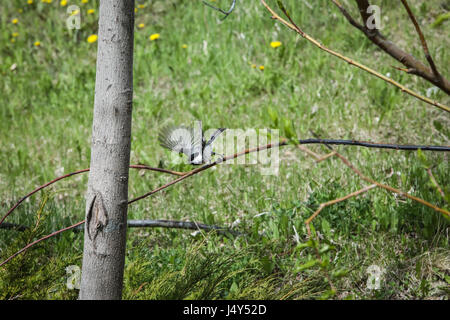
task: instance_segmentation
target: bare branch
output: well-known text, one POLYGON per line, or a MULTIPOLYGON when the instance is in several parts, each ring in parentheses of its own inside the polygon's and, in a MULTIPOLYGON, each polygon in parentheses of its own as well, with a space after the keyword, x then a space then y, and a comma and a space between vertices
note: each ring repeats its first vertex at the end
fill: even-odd
POLYGON ((429 175, 432 182, 435 187, 444 200, 446 200, 446 198, 445 194, 442 189, 437 182, 432 172, 432 170, 433 169, 429 168, 427 170, 428 175, 429 175))
MULTIPOLYGON (((330 49, 323 45, 318 41, 307 34, 294 24, 287 21, 280 17, 273 9, 268 6, 264 0, 261 0, 262 3, 271 14, 273 19, 275 19, 279 21, 286 26, 299 34, 304 38, 318 47, 322 50, 345 61, 350 64, 355 66, 385 81, 395 86, 401 90, 418 99, 445 111, 450 112, 450 107, 449 107, 431 99, 427 98, 404 86, 390 78, 366 66, 330 49)), ((292 20, 289 16, 287 17, 292 20)))
POLYGON ((422 45, 425 56, 436 78, 440 80, 441 76, 437 69, 437 68, 429 52, 428 46, 425 38, 419 25, 417 21, 406 0, 401 0, 418 34, 422 45))
POLYGON ((419 76, 435 85, 450 95, 450 82, 441 75, 437 76, 433 69, 428 67, 412 55, 406 52, 390 41, 384 36, 376 28, 372 29, 367 28, 367 20, 371 17, 368 11, 370 4, 368 0, 355 0, 359 9, 361 17, 363 21, 363 25, 356 22, 340 3, 336 0, 331 0, 339 9, 348 21, 351 24, 364 33, 367 38, 392 57, 407 67, 409 71, 408 73, 419 76))
POLYGON ((327 207, 335 204, 349 199, 353 197, 355 197, 368 191, 377 187, 376 183, 371 185, 367 186, 355 192, 349 194, 343 197, 326 202, 319 205, 319 207, 305 222, 307 230, 309 236, 311 236, 310 224, 315 217, 317 217, 322 210, 327 207))
MULTIPOLYGON (((23 197, 12 207, 8 211, 2 218, 0 221, 0 226, 8 216, 25 200, 37 192, 63 179, 82 173, 89 172, 90 168, 80 170, 58 177, 53 180, 38 187, 23 197)), ((154 171, 162 173, 166 173, 180 176, 184 174, 180 172, 159 168, 155 168, 144 165, 130 165, 130 168, 137 169, 154 171)))
POLYGON ((63 232, 77 227, 85 222, 85 220, 84 220, 75 224, 60 230, 54 232, 46 236, 32 242, 27 245, 23 248, 12 255, 2 262, 0 263, 0 267, 2 266, 15 257, 28 249, 38 243, 56 235, 63 232))
MULTIPOLYGON (((298 140, 299 145, 306 144, 340 145, 359 146, 369 148, 388 149, 408 151, 415 151, 419 149, 423 151, 450 152, 450 146, 438 146, 416 145, 404 145, 377 143, 351 140, 318 139, 302 139, 298 140)), ((218 164, 224 161, 230 160, 248 153, 255 152, 274 147, 281 147, 289 144, 288 140, 283 140, 278 144, 273 144, 243 151, 243 152, 232 155, 188 172, 180 172, 159 168, 150 167, 145 165, 130 165, 130 168, 147 170, 179 176, 180 178, 165 185, 138 198, 132 200, 128 203, 132 203, 148 196, 182 180, 189 176, 200 172, 218 164)), ((37 192, 55 183, 56 182, 80 173, 89 172, 89 168, 70 173, 56 178, 53 180, 45 184, 38 187, 23 197, 12 207, 8 211, 0 220, 0 227, 4 221, 22 202, 37 192)), ((331 156, 331 154, 317 160, 320 162, 331 156)))
MULTIPOLYGON (((271 148, 285 146, 289 144, 288 139, 282 139, 279 143, 275 143, 257 147, 252 149, 248 149, 230 156, 224 158, 188 172, 175 180, 128 202, 130 204, 160 191, 187 178, 210 168, 224 161, 227 161, 252 152, 257 152, 271 148)), ((411 199, 431 208, 448 216, 450 216, 450 212, 444 209, 439 208, 419 198, 409 195, 404 192, 383 184, 379 183, 372 179, 365 176, 357 169, 344 157, 335 151, 328 155, 317 159, 319 162, 334 155, 340 158, 344 163, 364 180, 369 182, 379 187, 411 199)), ((77 227, 85 222, 85 219, 73 225, 54 232, 29 244, 8 258, 0 264, 0 267, 9 261, 32 246, 40 242, 60 233, 77 227)), ((177 227, 173 225, 183 226, 181 225, 187 226, 186 223, 170 223, 160 221, 158 222, 152 222, 151 224, 167 227, 177 227)), ((372 185, 361 190, 342 198, 342 201, 372 189, 372 185)), ((306 221, 308 232, 310 235, 309 225, 311 222, 320 212, 327 205, 323 204, 320 209, 320 210, 308 219, 306 221)), ((329 144, 326 140, 316 139, 321 141, 325 145, 330 148, 329 144)), ((193 222, 198 230, 202 228, 200 224, 193 222)), ((219 232, 216 227, 203 225, 203 227, 215 229, 219 232)), ((334 201, 328 205, 339 202, 340 201, 334 201)), ((141 225, 146 223, 140 222, 141 225)), ((299 140, 300 144, 303 140, 299 140)), ((2 222, 6 217, 6 215, 2 220, 2 222)), ((8 213, 12 212, 11 209, 8 213)))

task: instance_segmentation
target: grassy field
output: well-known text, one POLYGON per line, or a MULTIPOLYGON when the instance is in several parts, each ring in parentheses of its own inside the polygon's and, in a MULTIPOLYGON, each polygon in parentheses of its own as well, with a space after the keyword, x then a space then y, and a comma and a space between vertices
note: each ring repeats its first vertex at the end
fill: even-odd
MULTIPOLYGON (((233 227, 246 235, 231 237, 174 229, 128 229, 124 293, 126 299, 449 299, 450 277, 449 223, 440 214, 420 204, 378 189, 325 209, 313 223, 320 242, 308 241, 304 221, 322 204, 362 188, 367 184, 335 158, 316 164, 312 158, 294 146, 280 149, 280 174, 263 176, 257 166, 225 165, 204 172, 128 207, 129 219, 174 219, 233 227), (370 270, 375 267, 383 271, 378 290, 370 289, 370 270)), ((274 21, 258 1, 238 1, 235 12, 225 19, 199 1, 166 0, 162 1, 137 1, 135 38, 133 128, 131 162, 186 171, 190 166, 170 166, 169 154, 157 144, 158 131, 168 123, 187 124, 200 118, 206 127, 247 128, 277 128, 270 114, 292 120, 298 138, 312 138, 311 130, 323 138, 350 139, 409 144, 449 145, 450 125, 448 114, 408 96, 397 89, 325 53, 274 21), (274 40, 282 43, 275 49, 270 45, 274 40), (149 40, 151 34, 160 34, 158 40, 149 40)), ((97 33, 98 1, 70 0, 66 2, 14 0, 0 3, 0 209, 1 217, 21 197, 52 178, 89 166, 97 42, 87 42, 89 36, 97 33), (81 10, 81 30, 67 30, 67 8, 75 3, 81 10)), ((79 290, 68 290, 66 266, 82 266, 83 234, 69 231, 40 244, 0 268, 0 299, 76 299, 79 290)), ((423 80, 394 69, 400 64, 381 52, 359 32, 352 28, 329 0, 285 1, 294 19, 308 33, 331 48, 384 73, 420 93, 448 105, 450 97, 423 80)), ((425 153, 426 161, 413 152, 373 150, 351 147, 336 148, 366 175, 449 210, 449 206, 430 181, 424 162, 428 162, 439 185, 448 191, 450 174, 447 153, 425 153)), ((58 183, 25 201, 6 221, 37 227, 27 233, 0 229, 0 261, 35 239, 84 219, 86 175, 78 175, 58 183)), ((450 42, 448 21, 433 30, 430 26, 447 9, 443 0, 419 0, 409 1, 424 30, 432 54, 443 75, 449 78, 450 42)), ((382 7, 383 34, 424 61, 419 39, 399 1, 372 1, 382 7)), ((130 174, 130 200, 174 179, 166 175, 132 170, 130 174)), ((322 145, 310 149, 323 155, 328 151, 322 145)), ((343 1, 358 16, 353 1, 343 1)), ((229 1, 215 1, 225 8, 229 1)))

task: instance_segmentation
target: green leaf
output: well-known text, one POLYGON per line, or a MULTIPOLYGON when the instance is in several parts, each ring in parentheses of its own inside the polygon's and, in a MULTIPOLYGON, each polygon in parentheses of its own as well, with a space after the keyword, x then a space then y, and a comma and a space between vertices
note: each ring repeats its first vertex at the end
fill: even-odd
POLYGON ((450 283, 450 276, 444 275, 445 280, 449 285, 450 283))
POLYGON ((310 223, 309 226, 311 233, 311 234, 314 238, 316 236, 316 232, 314 227, 312 223, 310 223))
POLYGON ((232 293, 237 293, 239 289, 237 284, 235 283, 237 282, 233 282, 229 290, 231 294, 232 293))
POLYGON ((273 109, 270 107, 269 106, 267 111, 275 127, 278 128, 279 126, 279 119, 277 111, 273 109))
POLYGON ((420 148, 417 152, 419 160, 423 166, 423 167, 427 168, 431 167, 430 166, 429 162, 425 155, 420 148))
POLYGON ((327 244, 325 244, 322 248, 321 247, 319 251, 322 255, 322 253, 325 253, 331 250, 334 250, 335 248, 335 246, 331 246, 327 244))
POLYGON ((329 290, 327 291, 323 294, 321 296, 319 299, 322 300, 326 300, 331 298, 337 293, 333 290, 329 290))
POLYGON ((322 226, 322 230, 325 235, 329 237, 331 236, 331 228, 329 223, 326 219, 322 219, 321 224, 322 226))
POLYGON ((316 259, 312 260, 311 260, 297 267, 296 270, 298 272, 303 271, 312 267, 318 264, 319 261, 316 259))
POLYGON ((340 278, 346 276, 349 272, 349 270, 344 268, 343 269, 339 269, 339 270, 332 273, 332 276, 336 278, 340 278))
POLYGON ((442 123, 436 120, 435 121, 434 119, 433 124, 436 129, 437 130, 441 132, 442 132, 443 128, 443 127, 442 123))
POLYGON ((297 145, 298 144, 298 140, 296 135, 292 120, 285 118, 283 120, 284 127, 284 131, 286 136, 292 143, 297 145))
POLYGON ((261 261, 260 260, 263 270, 268 274, 269 274, 273 271, 275 263, 274 265, 274 262, 266 256, 262 258, 261 261))
POLYGON ((439 15, 436 19, 431 25, 432 28, 436 28, 440 26, 445 21, 450 19, 450 12, 446 12, 446 13, 439 15))

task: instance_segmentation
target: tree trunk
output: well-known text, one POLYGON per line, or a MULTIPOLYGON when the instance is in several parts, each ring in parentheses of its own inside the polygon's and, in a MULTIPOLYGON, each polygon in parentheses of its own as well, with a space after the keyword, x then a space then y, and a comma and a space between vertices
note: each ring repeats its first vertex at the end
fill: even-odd
POLYGON ((80 293, 79 299, 121 299, 122 293, 126 238, 129 166, 130 156, 133 81, 133 72, 134 0, 100 0, 97 64, 90 170, 86 203, 86 216, 82 270, 80 293))

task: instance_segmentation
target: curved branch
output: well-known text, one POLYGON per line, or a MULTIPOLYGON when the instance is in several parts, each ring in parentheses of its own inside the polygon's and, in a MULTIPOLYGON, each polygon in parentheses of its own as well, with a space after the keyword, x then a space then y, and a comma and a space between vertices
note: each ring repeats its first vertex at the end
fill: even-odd
MULTIPOLYGON (((349 140, 316 139, 301 139, 297 141, 300 144, 313 144, 336 145, 340 145, 359 146, 368 148, 389 149, 407 151, 415 151, 419 149, 425 151, 450 152, 450 146, 437 146, 415 145, 404 145, 388 144, 349 140)), ((59 177, 43 185, 38 187, 23 197, 12 207, 8 211, 2 218, 0 221, 0 227, 4 221, 21 203, 32 195, 58 181, 77 174, 88 172, 89 168, 70 173, 59 177)), ((159 168, 150 167, 145 165, 130 165, 130 168, 148 170, 175 175, 183 177, 189 174, 196 174, 192 171, 188 172, 180 172, 159 168)), ((236 154, 223 159, 223 161, 229 160, 244 154, 245 153, 236 154)), ((130 204, 151 194, 147 194, 129 202, 130 204)), ((277 146, 281 146, 289 144, 288 142, 284 140, 277 146)), ((259 151, 259 150, 252 149, 243 152, 250 152, 259 151)), ((205 170, 202 167, 197 169, 199 172, 205 170)), ((212 166, 217 164, 221 162, 212 163, 212 166)), ((179 181, 173 181, 170 185, 177 182, 179 181)))
MULTIPOLYGON (((23 197, 12 207, 8 211, 2 218, 0 221, 0 226, 8 216, 25 200, 37 192, 63 179, 82 173, 89 172, 90 168, 80 170, 58 177, 53 180, 38 187, 23 197)), ((159 168, 155 168, 144 165, 130 165, 130 168, 137 169, 147 170, 181 176, 185 173, 165 169, 159 168)))
POLYGON ((0 267, 2 266, 15 257, 28 249, 38 243, 58 234, 63 232, 77 227, 85 222, 85 220, 84 220, 65 228, 61 229, 41 238, 30 243, 20 250, 18 251, 14 254, 9 257, 1 263, 0 262, 0 267))
MULTIPOLYGON (((284 146, 290 144, 285 138, 278 143, 269 144, 250 149, 245 150, 239 153, 225 157, 216 161, 186 173, 171 182, 160 187, 128 202, 130 204, 160 191, 187 178, 210 168, 218 164, 252 152, 257 152, 271 148, 284 146)), ((418 202, 450 217, 450 212, 444 209, 439 208, 426 201, 408 194, 402 191, 380 183, 364 175, 357 169, 344 157, 337 152, 333 151, 332 155, 340 158, 344 163, 364 180, 384 189, 401 195, 418 202)), ((86 222, 83 220, 73 225, 54 232, 29 244, 8 258, 0 264, 2 266, 19 254, 25 251, 32 246, 59 233, 72 229, 86 222)), ((160 220, 159 222, 151 224, 159 224, 159 226, 180 228, 184 223, 169 223, 165 220, 160 220)), ((363 189, 352 195, 353 196, 367 191, 373 187, 369 186, 367 190, 363 189)), ((202 226, 195 222, 193 222, 198 229, 207 226, 203 224, 202 226)), ((327 140, 317 139, 315 140, 321 140, 321 142, 330 148, 325 141, 327 140)), ((316 215, 311 220, 307 220, 306 224, 308 228, 311 221, 316 215)), ((214 229, 218 231, 214 226, 208 226, 206 227, 214 229)), ((137 224, 144 224, 141 222, 137 224)))

